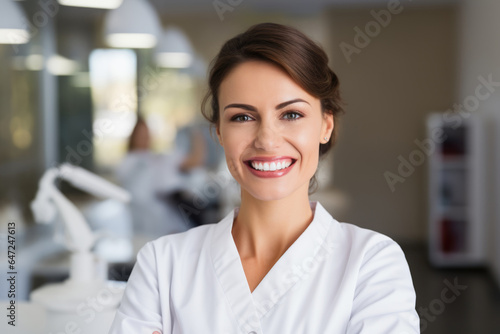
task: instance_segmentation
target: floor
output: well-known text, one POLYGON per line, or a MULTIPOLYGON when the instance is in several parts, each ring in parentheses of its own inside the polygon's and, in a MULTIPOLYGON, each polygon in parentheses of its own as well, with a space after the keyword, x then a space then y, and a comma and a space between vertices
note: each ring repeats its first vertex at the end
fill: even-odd
POLYGON ((429 264, 425 247, 421 245, 403 245, 402 247, 406 255, 411 270, 417 297, 417 309, 421 322, 421 334, 500 334, 500 287, 496 286, 495 282, 486 269, 433 269, 429 264))

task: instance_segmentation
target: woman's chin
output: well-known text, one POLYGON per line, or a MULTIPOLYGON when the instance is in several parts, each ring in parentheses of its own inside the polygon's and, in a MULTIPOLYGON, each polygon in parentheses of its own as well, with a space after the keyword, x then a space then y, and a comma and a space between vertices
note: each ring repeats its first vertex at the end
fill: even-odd
POLYGON ((284 199, 290 196, 293 192, 292 190, 288 189, 278 189, 274 188, 272 189, 267 188, 263 189, 247 189, 248 194, 256 200, 261 201, 275 201, 284 199))

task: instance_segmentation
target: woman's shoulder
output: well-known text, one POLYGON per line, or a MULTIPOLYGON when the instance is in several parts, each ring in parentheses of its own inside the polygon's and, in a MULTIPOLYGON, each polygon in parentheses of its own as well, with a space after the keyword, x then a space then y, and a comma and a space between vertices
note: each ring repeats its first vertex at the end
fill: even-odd
POLYGON ((349 248, 350 257, 357 257, 364 262, 365 261, 376 258, 399 257, 405 258, 403 251, 398 243, 390 237, 382 233, 369 229, 360 227, 353 224, 343 222, 339 224, 344 236, 344 241, 349 245, 348 250, 349 248))
POLYGON ((370 245, 380 243, 380 242, 387 243, 395 242, 392 238, 380 232, 371 229, 365 228, 355 224, 346 222, 337 222, 342 232, 343 236, 347 239, 357 243, 370 245))
POLYGON ((322 221, 327 221, 330 223, 329 230, 330 239, 334 239, 335 242, 339 242, 344 244, 348 244, 368 247, 380 243, 396 243, 393 239, 382 233, 348 222, 335 219, 320 203, 316 212, 322 219, 322 221))
POLYGON ((157 249, 168 247, 173 247, 178 249, 188 245, 192 249, 196 247, 204 244, 209 237, 212 232, 211 231, 215 228, 216 224, 206 224, 199 226, 193 227, 188 230, 182 232, 165 235, 158 238, 150 242, 153 247, 157 249))
POLYGON ((384 252, 388 251, 403 254, 402 250, 398 243, 390 237, 380 232, 351 223, 337 220, 328 213, 324 216, 329 218, 331 223, 328 235, 329 242, 338 245, 342 253, 349 257, 353 257, 366 258, 371 256, 376 253, 384 252))

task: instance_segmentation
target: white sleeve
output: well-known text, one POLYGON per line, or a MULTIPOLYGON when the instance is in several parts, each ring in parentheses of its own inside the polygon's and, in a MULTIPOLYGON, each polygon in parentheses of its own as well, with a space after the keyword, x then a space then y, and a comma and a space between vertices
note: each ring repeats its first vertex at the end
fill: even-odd
MULTIPOLYGON (((156 331, 165 334, 171 333, 170 319, 162 318, 162 309, 166 305, 160 305, 160 296, 158 282, 157 260, 153 245, 150 241, 138 253, 136 263, 128 280, 123 299, 117 311, 110 330, 108 334, 152 334, 156 331), (166 328, 164 332, 164 324, 166 328)), ((168 310, 164 314, 171 314, 168 310)))
POLYGON ((408 265, 403 252, 397 243, 390 239, 376 244, 366 253, 360 269, 353 302, 351 317, 347 327, 346 334, 411 334, 420 333, 420 320, 415 309, 416 297, 408 265))

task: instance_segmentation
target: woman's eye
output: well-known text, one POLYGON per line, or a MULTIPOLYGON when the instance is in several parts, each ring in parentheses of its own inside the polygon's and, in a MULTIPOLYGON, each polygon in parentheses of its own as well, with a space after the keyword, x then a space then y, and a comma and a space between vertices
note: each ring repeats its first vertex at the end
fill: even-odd
POLYGON ((252 120, 252 118, 250 116, 246 115, 237 115, 233 117, 232 116, 231 121, 240 122, 246 122, 252 120))
POLYGON ((300 113, 296 112, 288 112, 284 114, 283 118, 286 120, 296 120, 302 117, 302 115, 300 113))

